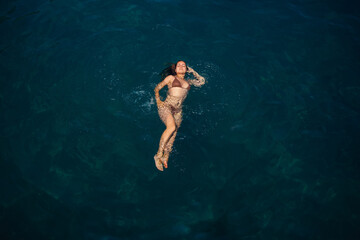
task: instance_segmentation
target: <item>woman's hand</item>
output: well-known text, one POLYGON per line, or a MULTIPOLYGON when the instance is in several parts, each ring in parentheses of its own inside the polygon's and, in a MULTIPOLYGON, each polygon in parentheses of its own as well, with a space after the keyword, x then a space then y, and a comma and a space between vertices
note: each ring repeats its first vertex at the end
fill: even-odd
POLYGON ((158 107, 162 107, 164 104, 164 102, 160 100, 156 100, 156 101, 158 107))
POLYGON ((189 68, 188 72, 193 74, 196 79, 200 80, 200 78, 203 78, 204 81, 204 78, 198 74, 195 70, 190 67, 187 68, 189 68))

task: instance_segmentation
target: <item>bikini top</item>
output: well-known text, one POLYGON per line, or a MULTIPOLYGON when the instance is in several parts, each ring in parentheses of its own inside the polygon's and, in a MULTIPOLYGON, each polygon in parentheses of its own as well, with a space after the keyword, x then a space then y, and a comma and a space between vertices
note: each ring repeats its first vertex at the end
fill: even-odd
POLYGON ((179 80, 175 77, 175 79, 173 80, 171 88, 174 87, 181 87, 181 88, 189 90, 190 88, 190 83, 187 88, 183 88, 179 80))

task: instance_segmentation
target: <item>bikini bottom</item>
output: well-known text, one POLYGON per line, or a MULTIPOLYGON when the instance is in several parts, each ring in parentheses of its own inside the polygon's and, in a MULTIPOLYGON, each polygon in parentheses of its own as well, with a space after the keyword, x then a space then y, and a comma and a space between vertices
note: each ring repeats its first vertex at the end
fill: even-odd
POLYGON ((176 126, 177 128, 181 126, 180 125, 182 121, 182 103, 184 99, 184 97, 176 97, 171 95, 167 95, 167 97, 163 105, 158 108, 159 117, 166 126, 166 119, 168 115, 169 114, 170 114, 174 117, 176 126))

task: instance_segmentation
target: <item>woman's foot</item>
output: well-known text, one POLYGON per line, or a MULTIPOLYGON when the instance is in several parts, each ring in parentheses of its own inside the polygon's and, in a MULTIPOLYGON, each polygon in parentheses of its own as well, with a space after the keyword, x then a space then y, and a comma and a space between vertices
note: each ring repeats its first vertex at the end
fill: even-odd
POLYGON ((162 156, 161 161, 162 163, 165 168, 168 168, 167 162, 168 163, 169 154, 166 154, 166 153, 162 156))
POLYGON ((156 166, 158 170, 163 171, 163 164, 161 159, 161 155, 160 157, 157 153, 154 157, 155 163, 156 166))

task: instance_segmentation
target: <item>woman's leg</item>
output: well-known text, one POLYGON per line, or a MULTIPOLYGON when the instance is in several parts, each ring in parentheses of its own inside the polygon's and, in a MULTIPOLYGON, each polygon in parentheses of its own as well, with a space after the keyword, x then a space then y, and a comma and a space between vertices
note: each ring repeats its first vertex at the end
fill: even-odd
POLYGON ((177 134, 178 128, 180 127, 182 120, 182 111, 180 111, 174 114, 174 118, 176 126, 176 129, 170 138, 165 146, 164 151, 163 158, 162 156, 162 161, 164 165, 165 168, 167 168, 167 164, 169 156, 172 150, 173 145, 177 134))
POLYGON ((160 171, 163 171, 163 167, 161 159, 162 158, 165 146, 169 139, 172 135, 175 132, 176 128, 174 117, 170 114, 169 113, 166 117, 166 128, 162 135, 160 139, 159 148, 157 153, 154 157, 156 166, 160 171))

